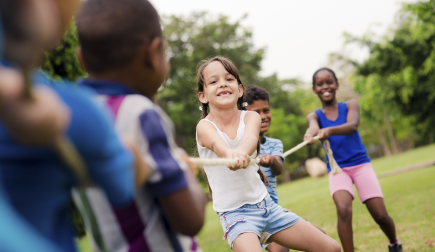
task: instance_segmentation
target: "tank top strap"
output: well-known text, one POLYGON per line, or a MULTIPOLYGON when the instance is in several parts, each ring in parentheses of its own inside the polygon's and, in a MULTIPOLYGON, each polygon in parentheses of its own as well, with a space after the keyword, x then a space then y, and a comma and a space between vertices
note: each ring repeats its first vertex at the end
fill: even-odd
POLYGON ((341 116, 345 116, 343 117, 347 118, 348 111, 347 104, 344 102, 339 102, 339 117, 341 116))
POLYGON ((248 111, 246 110, 242 110, 241 113, 240 118, 239 125, 243 123, 244 125, 244 118, 246 114, 248 111))
POLYGON ((210 120, 205 118, 206 119, 202 119, 199 121, 205 121, 209 122, 215 127, 218 132, 221 132, 215 123, 210 120))

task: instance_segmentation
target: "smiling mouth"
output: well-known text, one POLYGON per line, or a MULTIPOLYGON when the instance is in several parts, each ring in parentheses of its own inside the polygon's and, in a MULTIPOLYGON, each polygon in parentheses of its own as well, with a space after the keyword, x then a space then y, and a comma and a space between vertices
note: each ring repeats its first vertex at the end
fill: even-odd
POLYGON ((265 127, 269 125, 269 122, 262 122, 261 125, 261 127, 265 127))
POLYGON ((324 92, 323 91, 322 95, 327 96, 329 96, 331 93, 328 91, 324 92))
POLYGON ((231 95, 231 92, 227 91, 223 91, 219 93, 218 96, 226 96, 231 95))

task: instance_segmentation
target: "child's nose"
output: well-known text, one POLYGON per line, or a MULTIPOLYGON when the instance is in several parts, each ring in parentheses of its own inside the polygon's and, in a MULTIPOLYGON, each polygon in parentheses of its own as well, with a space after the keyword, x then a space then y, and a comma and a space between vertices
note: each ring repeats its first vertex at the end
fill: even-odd
POLYGON ((261 119, 266 119, 266 116, 264 112, 260 112, 260 115, 261 119))
POLYGON ((220 87, 226 87, 227 86, 227 82, 228 81, 224 80, 219 83, 221 84, 220 87))

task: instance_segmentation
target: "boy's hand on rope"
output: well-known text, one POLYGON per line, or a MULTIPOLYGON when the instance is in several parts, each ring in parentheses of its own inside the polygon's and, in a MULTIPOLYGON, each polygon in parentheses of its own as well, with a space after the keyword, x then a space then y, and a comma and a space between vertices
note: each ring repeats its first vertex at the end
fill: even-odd
POLYGON ((319 138, 319 140, 323 141, 327 140, 330 136, 330 132, 329 128, 322 128, 324 129, 320 129, 317 135, 319 138))
POLYGON ((273 164, 273 159, 274 157, 272 155, 268 154, 264 154, 260 159, 260 165, 264 167, 271 167, 273 164))
POLYGON ((180 156, 180 159, 189 165, 192 171, 196 178, 199 172, 197 167, 195 163, 190 160, 187 151, 182 148, 178 147, 177 151, 180 156))
POLYGON ((143 186, 146 182, 149 176, 151 171, 149 167, 144 161, 141 156, 139 151, 134 143, 134 141, 128 136, 123 136, 122 141, 126 149, 130 150, 133 155, 134 161, 134 167, 135 173, 134 171, 135 181, 136 187, 139 188, 143 186))
POLYGON ((67 106, 59 99, 57 95, 48 88, 43 86, 39 86, 34 88, 31 100, 25 99, 22 95, 24 87, 24 80, 21 74, 17 70, 6 68, 0 68, 0 119, 4 124, 14 139, 21 144, 54 146, 66 131, 70 121, 70 112, 67 106))
POLYGON ((228 155, 227 153, 226 158, 233 159, 237 160, 238 163, 235 165, 228 166, 228 168, 234 171, 238 170, 239 169, 244 169, 248 167, 250 163, 251 159, 249 155, 246 153, 239 150, 234 150, 230 149, 228 152, 228 155))

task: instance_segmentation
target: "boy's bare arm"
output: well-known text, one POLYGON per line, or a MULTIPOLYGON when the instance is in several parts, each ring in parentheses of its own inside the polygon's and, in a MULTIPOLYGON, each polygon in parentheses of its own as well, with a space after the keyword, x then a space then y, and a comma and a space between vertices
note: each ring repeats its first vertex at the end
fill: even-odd
POLYGON ((200 231, 204 223, 206 199, 204 194, 199 185, 191 169, 188 169, 184 171, 188 183, 188 187, 165 196, 159 197, 158 200, 163 210, 164 214, 171 226, 178 232, 185 235, 194 236, 200 231))
POLYGON ((276 155, 264 154, 260 161, 260 165, 264 167, 270 167, 271 173, 275 176, 281 175, 283 167, 282 160, 280 156, 276 155))
POLYGON ((22 144, 36 145, 53 146, 56 142, 64 133, 67 129, 70 119, 70 113, 68 108, 58 97, 58 96, 47 87, 42 86, 34 88, 33 93, 33 100, 28 100, 23 98, 24 81, 20 73, 14 69, 6 68, 0 68, 0 120, 5 125, 9 132, 16 141, 22 144))

